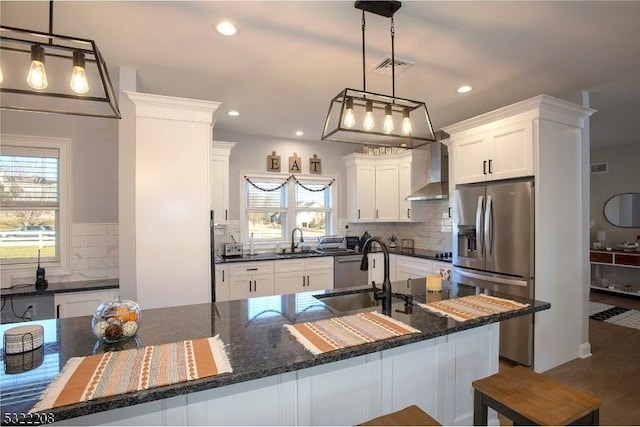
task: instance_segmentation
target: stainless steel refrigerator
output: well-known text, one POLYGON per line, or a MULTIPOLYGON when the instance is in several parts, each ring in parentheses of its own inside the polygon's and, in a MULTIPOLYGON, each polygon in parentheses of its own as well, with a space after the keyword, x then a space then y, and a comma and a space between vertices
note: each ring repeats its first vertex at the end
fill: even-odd
MULTIPOLYGON (((534 184, 532 178, 481 184, 460 185, 455 188, 453 199, 453 265, 452 278, 455 282, 475 286, 492 293, 525 297, 533 299, 535 295, 534 276, 534 184)), ((500 326, 500 356, 514 362, 528 366, 533 366, 533 315, 503 321, 500 326)))

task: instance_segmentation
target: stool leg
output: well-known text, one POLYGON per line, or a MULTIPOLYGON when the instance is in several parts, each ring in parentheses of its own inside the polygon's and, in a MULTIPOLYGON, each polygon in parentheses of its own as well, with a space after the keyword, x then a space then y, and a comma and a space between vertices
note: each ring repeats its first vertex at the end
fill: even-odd
POLYGON ((474 426, 486 426, 488 422, 488 407, 485 402, 483 393, 482 393, 474 389, 474 426))

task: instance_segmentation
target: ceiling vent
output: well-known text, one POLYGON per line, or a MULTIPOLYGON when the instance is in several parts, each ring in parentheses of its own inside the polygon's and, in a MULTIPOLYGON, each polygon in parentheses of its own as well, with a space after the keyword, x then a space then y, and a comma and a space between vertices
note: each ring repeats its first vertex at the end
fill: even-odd
POLYGON ((603 163, 599 163, 591 164, 591 174, 595 174, 608 173, 608 163, 604 162, 603 163))
MULTIPOLYGON (((390 56, 386 56, 381 62, 371 69, 372 72, 384 75, 391 76, 392 72, 392 60, 390 56)), ((407 60, 401 58, 395 57, 395 74, 399 74, 415 64, 414 62, 407 60)))

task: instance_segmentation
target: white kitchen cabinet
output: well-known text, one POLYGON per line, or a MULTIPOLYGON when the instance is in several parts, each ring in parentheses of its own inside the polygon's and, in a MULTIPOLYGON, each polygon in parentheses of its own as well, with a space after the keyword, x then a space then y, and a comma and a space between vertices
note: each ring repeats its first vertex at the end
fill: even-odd
POLYGON ((229 159, 231 150, 236 144, 235 142, 217 141, 213 141, 212 145, 211 166, 211 185, 213 220, 215 224, 223 225, 228 223, 229 217, 229 159))
POLYGON ((453 149, 453 179, 456 184, 472 183, 519 177, 530 176, 534 174, 533 165, 533 125, 531 120, 519 121, 511 124, 509 119, 496 122, 490 129, 483 127, 472 131, 468 131, 450 138, 450 142, 453 149))
POLYGON ((448 279, 450 276, 452 267, 452 263, 443 262, 439 261, 432 261, 432 273, 435 274, 440 274, 443 278, 448 279))
POLYGON ((304 258, 289 260, 276 261, 274 278, 275 284, 275 294, 278 295, 309 291, 314 290, 333 289, 333 257, 320 257, 318 258, 304 258))
POLYGON ((230 287, 229 266, 221 264, 215 264, 215 301, 218 302, 222 301, 226 301, 230 299, 230 287))
POLYGON ((114 300, 118 295, 118 290, 110 290, 102 290, 86 292, 60 293, 54 294, 54 301, 57 318, 65 318, 92 315, 94 314, 99 305, 114 300))
POLYGON ((425 221, 423 203, 406 201, 406 197, 428 183, 428 153, 424 150, 414 150, 404 153, 374 157, 358 153, 349 154, 343 157, 345 163, 347 180, 347 217, 349 222, 378 222, 425 221))
POLYGON ((356 163, 347 166, 347 213, 349 222, 374 222, 376 219, 376 172, 375 163, 369 159, 361 159, 356 163))
MULTIPOLYGON (((380 252, 368 253, 368 283, 371 284, 374 280, 377 286, 381 286, 384 281, 384 253, 380 252)), ((389 254, 389 277, 391 282, 396 280, 396 254, 389 254)))
MULTIPOLYGON (((405 282, 405 284, 401 285, 401 288, 410 288, 408 281, 410 279, 417 279, 426 277, 426 275, 432 273, 433 269, 433 261, 425 259, 413 257, 398 255, 396 263, 396 280, 399 282, 405 282)), ((398 291, 404 290, 402 289, 398 291)))
POLYGON ((399 189, 398 164, 396 160, 391 162, 382 162, 375 167, 375 189, 376 211, 375 220, 384 222, 387 221, 397 221, 399 218, 399 206, 398 202, 399 189))
POLYGON ((262 296, 269 296, 274 294, 274 261, 264 261, 262 262, 253 262, 241 263, 229 266, 230 290, 229 294, 231 300, 243 299, 262 296))

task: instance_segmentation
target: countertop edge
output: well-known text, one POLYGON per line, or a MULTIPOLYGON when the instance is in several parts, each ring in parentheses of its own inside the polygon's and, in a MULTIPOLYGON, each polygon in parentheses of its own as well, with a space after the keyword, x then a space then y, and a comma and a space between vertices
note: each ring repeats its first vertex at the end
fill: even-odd
MULTIPOLYGON (((177 396, 216 388, 300 370, 361 356, 436 338, 518 317, 549 309, 550 303, 535 301, 537 303, 516 311, 498 314, 460 323, 455 327, 428 333, 421 333, 397 337, 335 351, 317 356, 312 359, 274 368, 270 368, 258 371, 238 374, 228 373, 177 384, 110 397, 97 400, 84 402, 67 407, 54 408, 45 412, 53 414, 56 422, 96 413, 154 401, 177 396)), ((6 423, 3 418, 2 425, 15 425, 6 423)), ((415 310, 425 310, 417 305, 415 310)))

